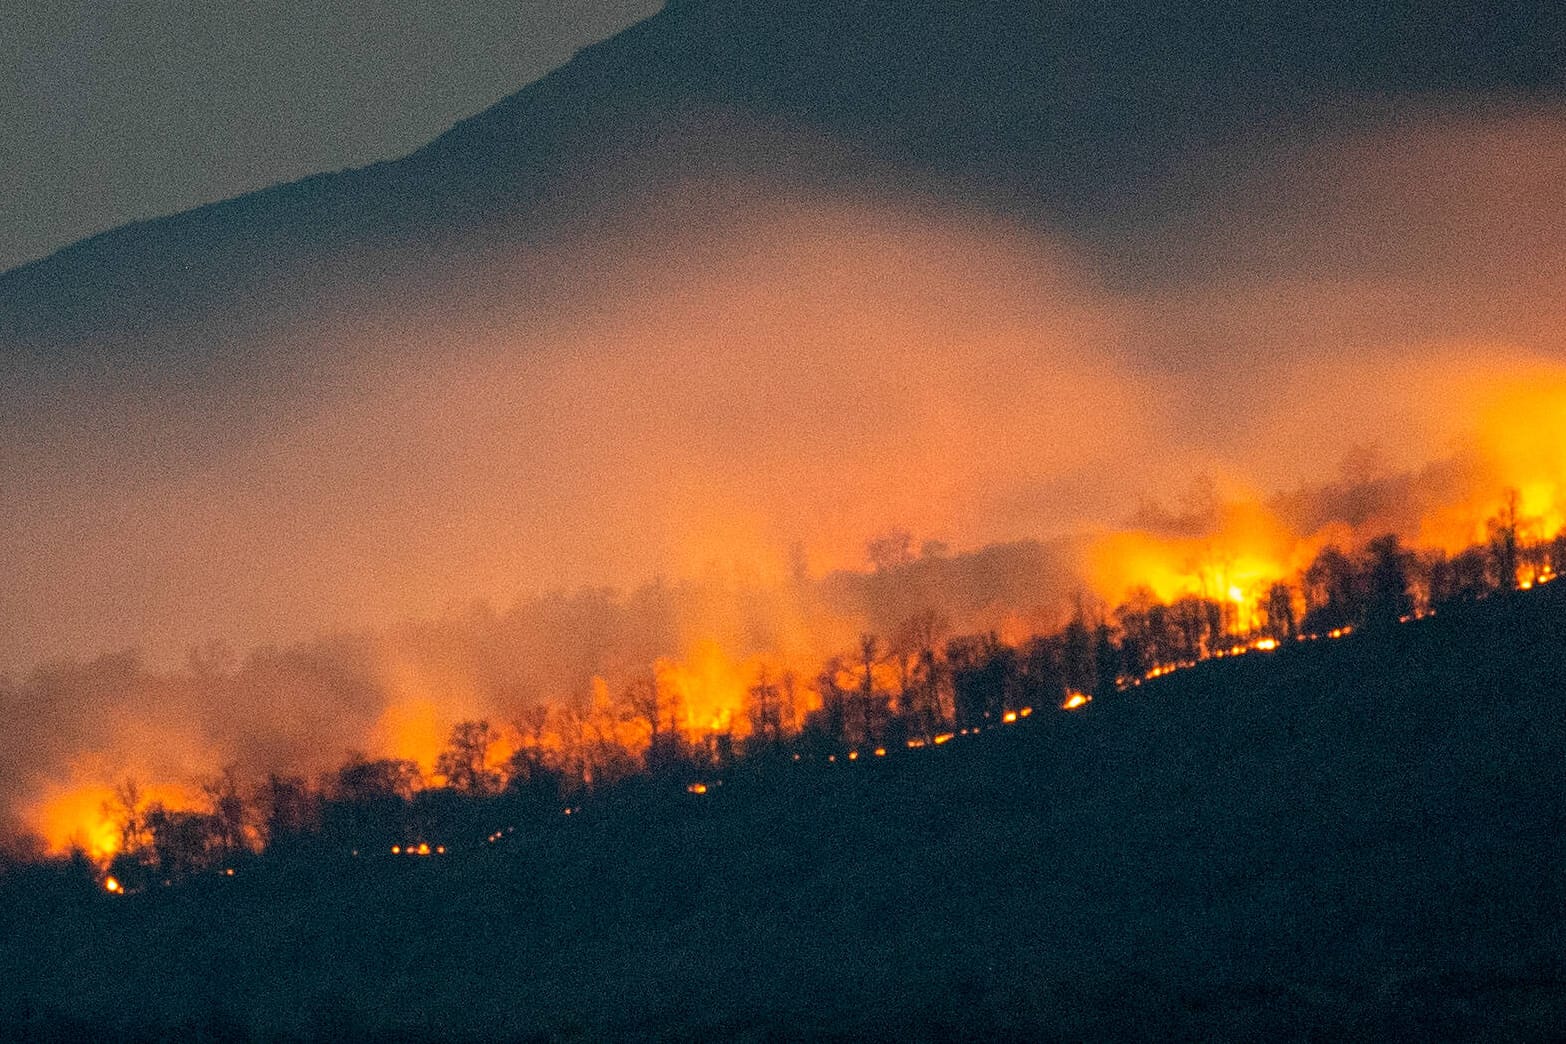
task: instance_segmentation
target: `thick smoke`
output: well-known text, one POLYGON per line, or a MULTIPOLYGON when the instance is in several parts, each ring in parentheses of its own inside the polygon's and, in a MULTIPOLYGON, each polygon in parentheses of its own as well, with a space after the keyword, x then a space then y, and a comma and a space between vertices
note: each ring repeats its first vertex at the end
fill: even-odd
MULTIPOLYGON (((730 219, 701 232, 644 199, 591 239, 525 259, 466 266, 451 309, 384 313, 278 331, 290 360, 308 347, 332 364, 268 382, 196 372, 177 393, 85 398, 56 388, 8 425, 0 476, 11 495, 0 529, 13 573, 0 599, 7 721, 0 775, 14 812, 84 782, 127 774, 184 781, 222 765, 323 767, 353 748, 425 757, 453 720, 479 714, 509 721, 540 701, 586 699, 596 678, 615 682, 704 648, 805 666, 926 607, 941 609, 955 625, 1019 633, 1056 624, 1083 593, 1112 602, 1161 569, 1172 588, 1187 556, 1228 540, 1229 570, 1247 584, 1292 571, 1321 540, 1386 528, 1430 545, 1462 546, 1509 486, 1543 525, 1559 522, 1566 468, 1565 238, 1556 225, 1566 181, 1566 116, 1516 111, 1424 116, 1285 146, 1246 142, 1143 200, 1135 231, 1089 244, 929 198, 829 198, 770 182, 720 186, 730 219), (890 578, 863 573, 866 542, 898 526, 933 544, 890 578)), ((250 330, 254 353, 271 350, 265 330, 250 330)))

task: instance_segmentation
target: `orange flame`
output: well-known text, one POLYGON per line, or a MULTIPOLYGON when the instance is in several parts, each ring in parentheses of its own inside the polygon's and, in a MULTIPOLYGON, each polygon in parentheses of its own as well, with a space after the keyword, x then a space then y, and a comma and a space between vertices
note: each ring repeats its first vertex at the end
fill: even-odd
MULTIPOLYGON (((25 820, 39 833, 50 853, 60 855, 79 849, 96 862, 105 863, 121 851, 122 841, 117 797, 113 788, 105 784, 86 783, 57 788, 36 802, 25 814, 25 820)), ((202 798, 190 788, 163 783, 142 787, 141 800, 143 807, 157 803, 171 810, 188 810, 201 807, 202 798)))

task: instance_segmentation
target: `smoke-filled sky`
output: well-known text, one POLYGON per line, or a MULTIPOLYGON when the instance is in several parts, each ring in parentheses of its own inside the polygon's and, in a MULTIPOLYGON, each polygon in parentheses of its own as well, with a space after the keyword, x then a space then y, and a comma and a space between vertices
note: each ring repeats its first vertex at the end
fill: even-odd
MULTIPOLYGON (((1463 547, 1511 486, 1541 530, 1561 527, 1566 473, 1566 107, 1545 98, 1395 99, 1378 119, 1342 119, 1331 108, 1192 147, 1095 233, 923 178, 823 178, 858 146, 727 111, 679 110, 680 128, 652 127, 620 168, 582 162, 540 196, 562 217, 547 235, 490 215, 399 269, 395 241, 366 261, 338 243, 314 246, 292 297, 218 275, 175 257, 205 302, 75 332, 57 356, 0 358, 34 383, 0 390, 0 539, 12 568, 0 596, 0 701, 26 728, 0 739, 0 788, 34 825, 41 800, 130 772, 170 780, 225 764, 325 766, 351 748, 429 759, 451 721, 475 713, 503 720, 540 701, 587 699, 596 679, 617 685, 640 670, 706 678, 728 698, 757 657, 810 670, 857 635, 925 609, 1012 635, 1055 623, 1080 594, 1112 604, 1140 583, 1169 598, 1215 570, 1251 600, 1322 544, 1394 530, 1421 547, 1463 547), (866 541, 898 527, 933 546, 917 585, 873 592, 829 573, 864 568, 866 541)), ((204 256, 174 225, 165 249, 204 256)), ((462 168, 440 153, 420 177, 462 168)))
POLYGON ((622 213, 618 232, 463 274, 487 292, 484 308, 306 323, 284 334, 257 333, 253 352, 331 357, 334 379, 301 392, 223 384, 72 401, 17 432, 10 485, 27 493, 5 521, 22 566, 2 651, 12 670, 45 655, 137 646, 167 658, 211 636, 243 646, 434 613, 481 598, 501 605, 557 587, 700 575, 716 567, 780 576, 796 543, 815 572, 861 565, 866 539, 894 525, 962 549, 999 541, 1054 538, 1125 522, 1146 499, 1172 503, 1204 475, 1232 494, 1263 497, 1334 477, 1346 457, 1402 472, 1460 452, 1484 434, 1481 398, 1496 381, 1540 388, 1563 357, 1559 212, 1566 152, 1561 112, 1516 108, 1323 135, 1310 147, 1251 157, 1254 171, 1208 195, 1184 224, 1158 226, 1120 253, 1157 248, 1180 262, 1131 290, 1107 278, 1107 254, 1049 230, 922 198, 832 198, 767 178, 722 188, 731 220, 695 230, 660 197, 622 213))
POLYGON ((0 271, 47 254, 85 236, 315 173, 398 157, 565 61, 575 51, 656 12, 662 0, 470 0, 454 5, 415 0, 293 0, 103 3, 93 0, 41 0, 4 4, 0 59, 0 133, 7 155, 0 167, 0 271))

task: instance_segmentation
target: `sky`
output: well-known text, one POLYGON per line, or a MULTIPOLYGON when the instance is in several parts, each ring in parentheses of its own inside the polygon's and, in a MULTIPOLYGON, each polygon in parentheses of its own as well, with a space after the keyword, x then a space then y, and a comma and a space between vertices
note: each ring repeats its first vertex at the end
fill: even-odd
POLYGON ((445 5, 419 0, 250 0, 195 4, 173 0, 5 0, 0 5, 0 68, 15 71, 0 79, 0 136, 7 154, 0 166, 0 271, 39 258, 86 236, 312 174, 399 157, 561 64, 578 50, 658 11, 661 0, 469 0, 445 5))

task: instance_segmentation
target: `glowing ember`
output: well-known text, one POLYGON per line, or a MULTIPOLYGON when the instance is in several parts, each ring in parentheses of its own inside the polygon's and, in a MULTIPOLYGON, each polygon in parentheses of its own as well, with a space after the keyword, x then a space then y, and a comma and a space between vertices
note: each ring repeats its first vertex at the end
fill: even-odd
POLYGON ((107 892, 117 894, 123 892, 123 888, 120 882, 114 876, 109 876, 104 881, 104 887, 107 892))
POLYGON ((1002 721, 1007 724, 1014 723, 1018 720, 1018 713, 1015 711, 1007 711, 1003 716, 1002 721))
POLYGON ((699 795, 706 794, 709 788, 704 782, 696 782, 687 786, 687 791, 692 794, 699 795))
POLYGON ((1083 706, 1092 701, 1092 696, 1081 692, 1074 692, 1068 696, 1066 700, 1062 705, 1062 709, 1067 710, 1074 710, 1083 706))

